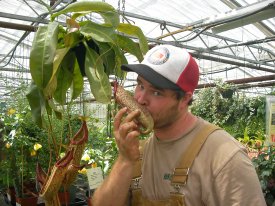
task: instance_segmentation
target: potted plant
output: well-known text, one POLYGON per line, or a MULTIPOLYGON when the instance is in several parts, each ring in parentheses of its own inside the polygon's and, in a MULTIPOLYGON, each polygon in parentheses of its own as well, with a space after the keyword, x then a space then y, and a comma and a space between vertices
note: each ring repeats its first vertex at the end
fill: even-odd
POLYGON ((13 181, 13 185, 15 189, 16 201, 17 205, 26 206, 36 206, 38 198, 38 194, 36 189, 36 185, 34 171, 33 172, 34 167, 30 166, 33 165, 29 163, 30 160, 30 155, 27 155, 24 149, 24 147, 22 144, 21 149, 21 153, 20 155, 12 154, 11 157, 11 162, 12 160, 11 167, 12 171, 15 171, 11 174, 13 181), (28 158, 29 160, 26 159, 24 158, 28 158))
MULTIPOLYGON (((83 1, 70 4, 58 12, 52 11, 51 21, 48 25, 39 27, 34 38, 30 55, 30 69, 33 82, 30 86, 27 96, 31 109, 33 118, 39 126, 49 132, 52 142, 50 146, 56 157, 49 160, 53 164, 58 158, 60 153, 63 149, 55 140, 56 136, 53 134, 54 124, 52 124, 51 119, 54 115, 64 123, 64 117, 68 117, 69 123, 72 119, 72 115, 67 108, 82 95, 85 79, 89 83, 91 92, 96 101, 107 104, 111 102, 112 92, 111 85, 108 78, 112 75, 118 78, 124 78, 125 74, 120 69, 122 63, 128 63, 125 54, 127 52, 135 56, 139 62, 143 59, 143 55, 148 51, 148 47, 146 39, 139 27, 126 23, 120 23, 119 16, 116 10, 110 5, 104 2, 94 1, 83 1), (70 15, 66 21, 66 27, 55 21, 55 18, 63 14, 70 15), (82 21, 81 17, 86 15, 91 13, 99 18, 82 21), (138 39, 138 42, 132 39, 138 39)), ((59 164, 66 165, 71 161, 68 149, 65 157, 58 160, 56 166, 50 175, 59 170, 59 164)), ((65 146, 63 141, 64 148, 69 148, 70 140, 73 136, 69 134, 65 146)), ((60 186, 60 180, 56 180, 60 186)))
POLYGON ((3 147, 1 147, 1 160, 0 173, 2 174, 0 180, 2 185, 6 188, 10 203, 15 204, 17 198, 22 198, 28 196, 36 196, 37 200, 37 192, 35 186, 35 164, 37 160, 36 152, 34 146, 43 139, 43 131, 32 121, 30 109, 27 101, 24 95, 24 91, 25 87, 22 87, 22 90, 20 89, 12 94, 13 101, 7 102, 4 106, 0 108, 0 119, 2 123, 2 129, 1 127, 2 135, 3 147))
POLYGON ((252 161, 256 169, 262 188, 265 198, 266 202, 268 206, 271 206, 275 204, 275 147, 270 145, 271 146, 265 146, 260 149, 257 156, 252 159, 252 161))
MULTIPOLYGON (((37 193, 35 189, 35 183, 34 179, 35 175, 34 170, 34 163, 36 162, 36 158, 32 157, 30 150, 33 146, 33 137, 28 136, 24 133, 23 128, 24 123, 22 123, 24 119, 19 115, 15 113, 16 118, 15 119, 15 123, 8 129, 11 129, 9 133, 5 136, 6 148, 6 153, 7 171, 9 171, 7 178, 9 179, 10 185, 12 185, 15 191, 16 201, 20 201, 20 205, 24 205, 25 200, 21 200, 27 197, 32 197, 31 199, 37 200, 37 193)), ((11 198, 11 202, 14 202, 14 198, 11 198)), ((26 205, 30 205, 29 203, 26 205)))
POLYGON ((4 111, 3 107, 0 107, 0 158, 1 162, 0 167, 0 173, 3 175, 0 175, 0 190, 4 195, 5 193, 6 201, 14 205, 16 201, 15 190, 13 186, 11 177, 9 174, 11 173, 10 168, 10 161, 8 161, 7 154, 7 149, 11 146, 4 141, 5 135, 5 128, 4 119, 1 117, 6 114, 2 112, 4 111))

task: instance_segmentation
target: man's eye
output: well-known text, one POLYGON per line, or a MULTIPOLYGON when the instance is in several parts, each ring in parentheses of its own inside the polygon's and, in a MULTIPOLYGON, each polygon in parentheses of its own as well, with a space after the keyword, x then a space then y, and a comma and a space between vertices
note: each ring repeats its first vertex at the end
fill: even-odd
POLYGON ((141 89, 144 89, 144 86, 141 84, 140 84, 137 86, 141 89))
POLYGON ((155 96, 160 96, 162 94, 158 91, 154 91, 153 94, 155 96))

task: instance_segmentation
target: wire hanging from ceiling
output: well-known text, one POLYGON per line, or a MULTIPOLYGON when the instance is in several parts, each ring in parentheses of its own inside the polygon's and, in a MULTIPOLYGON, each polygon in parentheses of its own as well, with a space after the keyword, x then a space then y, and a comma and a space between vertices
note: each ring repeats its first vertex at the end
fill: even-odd
POLYGON ((261 12, 271 8, 274 7, 275 3, 270 3, 270 4, 250 13, 245 14, 234 18, 224 19, 226 20, 220 20, 216 22, 213 22, 196 25, 188 26, 185 27, 176 31, 171 32, 165 35, 163 35, 157 38, 158 40, 175 34, 187 31, 191 31, 197 29, 204 28, 196 32, 196 34, 192 37, 191 38, 179 41, 181 43, 190 41, 194 39, 204 32, 205 31, 216 26, 239 20, 261 12))

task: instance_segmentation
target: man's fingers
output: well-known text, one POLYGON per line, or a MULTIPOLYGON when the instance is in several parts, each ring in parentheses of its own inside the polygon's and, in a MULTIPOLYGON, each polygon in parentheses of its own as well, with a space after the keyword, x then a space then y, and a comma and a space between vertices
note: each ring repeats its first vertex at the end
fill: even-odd
POLYGON ((118 111, 114 119, 114 129, 117 130, 122 122, 122 118, 123 120, 123 123, 130 122, 132 121, 140 115, 140 111, 138 110, 133 111, 131 112, 123 119, 123 117, 126 113, 127 112, 127 108, 125 107, 118 111))
POLYGON ((120 109, 115 116, 114 121, 114 130, 118 130, 119 127, 121 123, 121 121, 123 117, 127 110, 126 106, 125 108, 120 109))
POLYGON ((135 141, 137 144, 139 141, 138 137, 140 134, 140 132, 136 130, 132 130, 134 131, 129 132, 126 138, 126 141, 135 141))
POLYGON ((121 124, 119 128, 119 132, 123 137, 125 136, 130 132, 134 130, 137 130, 137 124, 135 122, 131 121, 132 122, 127 122, 122 124, 122 126, 121 124))
POLYGON ((134 120, 135 119, 140 115, 140 111, 138 110, 136 110, 131 112, 125 117, 126 118, 122 121, 127 122, 129 122, 134 120))
POLYGON ((124 141, 129 142, 125 139, 129 139, 127 138, 133 136, 137 137, 140 135, 138 126, 139 127, 136 121, 133 121, 140 115, 140 111, 136 110, 136 111, 131 112, 125 116, 126 112, 127 114, 127 109, 126 107, 120 110, 119 110, 114 119, 114 134, 117 141, 122 142, 120 141, 124 141), (132 134, 133 131, 138 131, 133 133, 132 134))

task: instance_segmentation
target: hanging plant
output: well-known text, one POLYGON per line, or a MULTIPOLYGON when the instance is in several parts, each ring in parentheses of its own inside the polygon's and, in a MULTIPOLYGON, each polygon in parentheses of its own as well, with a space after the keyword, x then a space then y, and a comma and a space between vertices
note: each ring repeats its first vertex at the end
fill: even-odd
POLYGON ((218 90, 224 99, 225 98, 232 98, 232 97, 236 90, 236 86, 234 84, 230 83, 224 82, 220 79, 219 78, 216 82, 216 86, 218 90))
POLYGON ((56 105, 65 105, 68 98, 68 91, 70 91, 70 102, 79 97, 84 88, 84 77, 88 80, 91 92, 97 101, 101 103, 109 103, 111 99, 111 86, 109 80, 109 75, 114 75, 124 79, 125 75, 120 69, 121 65, 127 63, 125 53, 127 52, 133 55, 141 62, 144 54, 148 51, 148 45, 145 36, 139 27, 130 24, 120 23, 118 14, 112 6, 104 2, 94 1, 83 1, 70 4, 65 8, 51 15, 51 22, 47 25, 39 27, 34 38, 30 55, 30 70, 33 82, 27 95, 34 119, 39 126, 43 127, 43 113, 52 114, 52 110, 61 119, 62 113, 58 110, 56 105), (91 20, 81 21, 78 19, 90 13, 101 16, 101 22, 91 20), (73 14, 66 21, 66 28, 54 20, 61 14, 73 14), (132 40, 131 37, 138 38, 139 44, 132 40))

